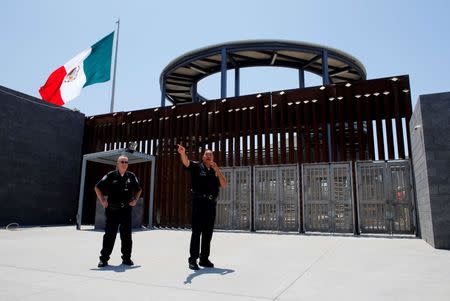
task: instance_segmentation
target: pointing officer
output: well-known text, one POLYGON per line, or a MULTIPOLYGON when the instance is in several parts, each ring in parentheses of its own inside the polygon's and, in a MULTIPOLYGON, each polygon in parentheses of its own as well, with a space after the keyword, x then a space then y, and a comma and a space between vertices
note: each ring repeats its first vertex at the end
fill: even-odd
POLYGON ((202 162, 193 161, 188 158, 182 145, 178 144, 178 151, 181 161, 186 168, 190 171, 192 179, 192 231, 190 243, 190 256, 188 260, 189 268, 193 270, 198 270, 197 258, 200 258, 199 265, 205 267, 214 267, 213 263, 209 260, 210 250, 210 243, 212 238, 214 223, 216 212, 216 199, 219 193, 219 187, 223 188, 227 186, 227 181, 217 165, 214 161, 214 156, 212 150, 206 150, 203 155, 202 162), (200 235, 201 237, 201 253, 200 250, 200 235))
POLYGON ((121 251, 122 253, 122 263, 130 266, 134 264, 131 259, 132 245, 132 233, 131 210, 136 204, 141 194, 142 190, 134 173, 127 171, 128 165, 128 157, 122 155, 117 160, 117 169, 108 173, 96 184, 95 189, 96 194, 102 205, 105 209, 106 220, 105 231, 103 238, 103 244, 101 252, 100 261, 97 267, 103 267, 107 266, 115 241, 118 229, 120 224, 121 251), (104 197, 105 193, 109 196, 107 202, 104 197))

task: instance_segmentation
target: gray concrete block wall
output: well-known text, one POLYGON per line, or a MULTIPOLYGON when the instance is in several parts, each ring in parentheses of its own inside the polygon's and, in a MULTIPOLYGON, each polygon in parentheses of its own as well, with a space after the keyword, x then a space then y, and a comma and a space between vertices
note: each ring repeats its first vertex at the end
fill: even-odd
POLYGON ((417 212, 418 212, 418 230, 421 237, 430 244, 434 246, 434 239, 431 212, 430 200, 429 196, 428 175, 425 152, 422 125, 422 117, 420 107, 420 102, 418 101, 414 110, 414 113, 411 119, 410 124, 412 159, 414 170, 417 212))
POLYGON ((16 222, 22 225, 70 224, 75 222, 75 218, 77 206, 82 152, 82 147, 85 116, 81 113, 43 103, 40 99, 0 86, 0 99, 2 106, 0 113, 0 142, 1 146, 0 159, 2 166, 0 170, 0 177, 3 181, 0 185, 0 225, 16 222))
POLYGON ((410 125, 414 169, 420 230, 422 238, 436 248, 450 249, 450 93, 439 93, 437 94, 421 95, 418 101, 411 120, 410 125))

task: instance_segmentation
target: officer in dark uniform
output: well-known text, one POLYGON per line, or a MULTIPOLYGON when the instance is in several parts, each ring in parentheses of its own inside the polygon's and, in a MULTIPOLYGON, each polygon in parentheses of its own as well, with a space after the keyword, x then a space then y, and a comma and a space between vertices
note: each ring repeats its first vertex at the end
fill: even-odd
POLYGON ((193 270, 199 270, 197 260, 200 256, 199 265, 205 267, 214 267, 213 263, 209 260, 210 250, 210 244, 212 237, 216 211, 216 199, 219 193, 219 187, 226 187, 227 182, 214 160, 213 152, 207 149, 202 158, 202 162, 193 161, 188 159, 183 146, 178 145, 178 150, 183 165, 190 171, 192 179, 192 231, 190 245, 190 256, 188 260, 189 268, 193 270), (201 237, 201 253, 200 250, 200 235, 201 237))
POLYGON ((105 210, 106 220, 105 233, 103 237, 103 246, 101 252, 100 261, 97 267, 104 267, 108 265, 108 261, 113 248, 119 226, 120 224, 120 231, 122 259, 122 263, 130 266, 134 264, 131 259, 132 245, 132 233, 131 210, 136 204, 140 196, 142 190, 134 173, 127 171, 128 165, 128 158, 122 155, 117 160, 117 169, 108 173, 96 184, 95 189, 97 196, 105 210), (108 201, 105 200, 104 195, 108 195, 108 201))

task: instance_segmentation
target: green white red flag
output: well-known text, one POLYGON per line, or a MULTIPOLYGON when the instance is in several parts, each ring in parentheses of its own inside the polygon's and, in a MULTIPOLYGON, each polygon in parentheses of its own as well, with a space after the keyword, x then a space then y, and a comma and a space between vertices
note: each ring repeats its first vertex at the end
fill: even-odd
POLYGON ((85 50, 51 73, 45 84, 38 90, 43 100, 61 106, 80 95, 82 88, 97 83, 105 82, 109 80, 110 76, 112 53, 112 48, 114 36, 114 31, 89 48, 85 50))

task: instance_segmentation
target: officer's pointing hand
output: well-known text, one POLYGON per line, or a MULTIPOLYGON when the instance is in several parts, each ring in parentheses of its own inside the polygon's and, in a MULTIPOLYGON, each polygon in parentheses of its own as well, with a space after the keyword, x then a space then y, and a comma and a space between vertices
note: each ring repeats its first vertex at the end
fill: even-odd
POLYGON ((185 149, 181 144, 177 144, 178 148, 178 153, 180 154, 184 154, 185 153, 185 149))

